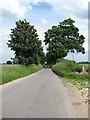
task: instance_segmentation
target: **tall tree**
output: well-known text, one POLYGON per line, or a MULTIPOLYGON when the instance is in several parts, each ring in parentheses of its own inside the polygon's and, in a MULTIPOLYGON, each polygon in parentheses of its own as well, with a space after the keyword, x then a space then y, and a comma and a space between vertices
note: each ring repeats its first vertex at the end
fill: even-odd
POLYGON ((43 65, 45 65, 45 63, 47 60, 46 61, 46 56, 44 52, 41 52, 40 59, 40 63, 43 65))
POLYGON ((37 31, 32 24, 31 26, 29 22, 28 23, 25 19, 21 21, 22 20, 20 20, 16 22, 16 27, 13 29, 11 29, 11 35, 10 33, 11 39, 12 40, 8 40, 8 47, 12 48, 10 49, 14 51, 15 51, 15 56, 14 60, 18 62, 19 64, 23 64, 27 65, 35 63, 33 64, 39 64, 40 60, 40 55, 42 54, 43 50, 42 44, 38 37, 37 31))
POLYGON ((82 46, 85 41, 85 37, 84 36, 79 34, 79 29, 74 25, 75 21, 70 18, 68 19, 67 19, 62 22, 60 22, 58 26, 53 26, 52 29, 48 29, 47 33, 46 31, 45 34, 45 39, 44 41, 47 46, 48 44, 47 53, 47 57, 48 61, 55 63, 57 59, 63 57, 67 56, 68 51, 69 52, 74 52, 72 53, 76 52, 79 53, 77 52, 82 52, 83 54, 85 53, 85 49, 82 46))

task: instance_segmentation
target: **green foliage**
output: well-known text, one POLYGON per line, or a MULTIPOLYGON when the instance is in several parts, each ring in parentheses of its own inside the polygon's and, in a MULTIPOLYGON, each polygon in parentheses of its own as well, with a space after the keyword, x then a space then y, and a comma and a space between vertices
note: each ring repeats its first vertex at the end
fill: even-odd
POLYGON ((44 67, 45 65, 45 63, 47 60, 44 52, 41 52, 40 58, 40 62, 44 67))
POLYGON ((4 84, 13 80, 23 77, 36 72, 42 69, 43 68, 42 65, 38 64, 40 65, 35 65, 33 64, 28 66, 20 65, 2 65, 2 81, 0 81, 0 84, 4 84))
POLYGON ((12 64, 12 62, 11 61, 7 61, 6 64, 12 64))
POLYGON ((74 21, 70 18, 68 19, 67 19, 62 22, 60 22, 58 26, 53 26, 52 29, 48 29, 47 33, 46 31, 45 34, 45 39, 44 41, 47 46, 48 44, 47 52, 48 50, 47 55, 47 59, 49 63, 56 63, 56 61, 59 57, 60 58, 67 56, 68 51, 69 52, 73 52, 73 53, 77 51, 77 53, 80 52, 84 53, 83 54, 85 53, 85 49, 82 46, 85 41, 85 37, 83 35, 79 35, 79 30, 78 28, 74 26, 75 21, 74 21))
POLYGON ((15 51, 15 58, 13 59, 14 61, 14 63, 27 65, 32 64, 37 64, 37 66, 40 62, 42 52, 43 54, 43 49, 42 44, 38 37, 37 31, 32 24, 31 26, 30 23, 25 20, 23 21, 20 20, 16 22, 16 27, 13 29, 11 29, 11 35, 10 33, 11 39, 12 40, 8 40, 8 47, 12 48, 10 49, 14 51, 15 51))
MULTIPOLYGON (((71 72, 79 72, 79 74, 82 70, 82 66, 76 62, 72 60, 68 60, 63 58, 59 59, 57 59, 57 63, 64 64, 66 69, 66 67, 67 67, 70 73, 71 72)), ((67 69, 66 70, 67 72, 67 69)))
POLYGON ((59 58, 61 59, 57 59, 56 63, 57 61, 57 63, 60 62, 64 61, 66 59, 63 58, 59 58))
POLYGON ((86 72, 89 72, 89 68, 88 69, 87 67, 86 72))
POLYGON ((90 64, 90 62, 86 61, 87 62, 83 61, 78 63, 81 64, 90 64))
POLYGON ((63 45, 58 41, 56 43, 52 42, 50 43, 48 49, 47 47, 47 51, 49 51, 47 54, 47 61, 49 61, 49 63, 56 63, 56 61, 58 58, 65 57, 67 54, 65 50, 63 45))
POLYGON ((59 59, 56 61, 61 61, 59 62, 58 62, 54 65, 52 66, 52 70, 59 76, 63 77, 67 79, 72 79, 78 81, 88 81, 88 75, 77 75, 71 72, 75 71, 74 72, 78 71, 77 72, 79 71, 80 73, 81 69, 81 65, 80 67, 79 64, 74 61, 67 60, 63 59, 59 59), (79 67, 79 70, 78 68, 79 67))
POLYGON ((72 69, 73 72, 79 72, 79 74, 82 70, 82 66, 78 65, 80 64, 75 64, 75 65, 72 69))
POLYGON ((66 62, 75 64, 77 63, 73 60, 70 60, 62 58, 59 58, 59 60, 58 58, 56 62, 58 63, 59 62, 64 62, 62 63, 66 62))

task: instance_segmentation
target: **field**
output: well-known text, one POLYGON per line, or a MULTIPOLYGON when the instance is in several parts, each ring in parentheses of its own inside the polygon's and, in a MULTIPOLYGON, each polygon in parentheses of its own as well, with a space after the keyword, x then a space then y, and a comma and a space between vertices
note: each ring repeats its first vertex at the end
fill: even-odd
POLYGON ((36 72, 42 69, 43 67, 41 65, 37 65, 39 66, 33 64, 33 65, 28 66, 20 65, 0 65, 0 67, 2 67, 0 70, 2 70, 1 74, 2 72, 2 81, 1 79, 0 84, 4 84, 13 80, 23 77, 36 72))

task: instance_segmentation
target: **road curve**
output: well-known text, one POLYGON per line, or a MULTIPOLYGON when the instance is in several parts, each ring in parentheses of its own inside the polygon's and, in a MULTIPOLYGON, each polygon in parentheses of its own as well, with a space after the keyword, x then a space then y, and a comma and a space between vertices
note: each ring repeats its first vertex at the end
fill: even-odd
POLYGON ((5 118, 75 118, 75 113, 71 102, 67 94, 65 89, 60 80, 52 71, 52 70, 48 68, 48 69, 45 68, 36 74, 28 77, 16 82, 12 82, 12 83, 2 87, 2 117, 5 118))

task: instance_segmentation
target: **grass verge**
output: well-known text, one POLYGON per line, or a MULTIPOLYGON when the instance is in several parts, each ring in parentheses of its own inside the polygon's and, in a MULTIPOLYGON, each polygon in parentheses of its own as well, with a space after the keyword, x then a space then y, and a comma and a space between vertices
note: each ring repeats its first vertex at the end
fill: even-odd
POLYGON ((78 71, 81 70, 82 69, 81 66, 73 61, 67 60, 61 60, 63 61, 59 62, 52 66, 53 73, 54 71, 58 76, 65 77, 63 78, 74 80, 79 82, 88 81, 88 75, 77 75, 72 72, 77 72, 74 70, 78 70, 78 71), (77 69, 79 68, 79 70, 77 69))
MULTIPOLYGON (((58 60, 58 62, 54 65, 52 67, 53 72, 57 74, 58 76, 62 77, 71 83, 76 87, 77 87, 79 91, 80 91, 82 96, 86 96, 86 98, 85 102, 89 103, 90 105, 90 100, 88 98, 88 89, 90 89, 88 86, 88 82, 90 81, 90 76, 89 76, 86 74, 81 75, 83 74, 75 74, 75 72, 80 71, 78 72, 82 72, 81 69, 82 66, 83 68, 83 65, 81 65, 73 61, 67 60, 58 60)), ((86 64, 85 68, 87 71, 88 66, 86 64)))
POLYGON ((13 80, 23 77, 36 72, 42 69, 43 68, 42 65, 39 64, 38 66, 33 64, 33 65, 26 66, 22 65, 2 65, 2 80, 0 80, 0 85, 3 84, 7 83, 13 80))

